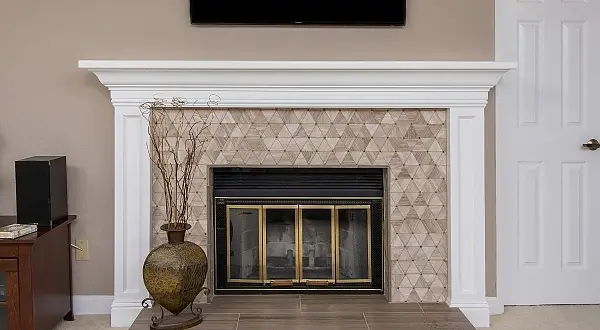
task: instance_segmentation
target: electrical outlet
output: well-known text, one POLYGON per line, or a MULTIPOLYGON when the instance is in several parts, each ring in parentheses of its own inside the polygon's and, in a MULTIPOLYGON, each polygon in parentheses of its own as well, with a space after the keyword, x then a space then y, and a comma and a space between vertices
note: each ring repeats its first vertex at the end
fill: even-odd
POLYGON ((81 239, 75 241, 75 245, 81 249, 82 250, 76 249, 75 250, 75 259, 78 261, 85 261, 89 260, 89 258, 88 241, 86 240, 81 239))

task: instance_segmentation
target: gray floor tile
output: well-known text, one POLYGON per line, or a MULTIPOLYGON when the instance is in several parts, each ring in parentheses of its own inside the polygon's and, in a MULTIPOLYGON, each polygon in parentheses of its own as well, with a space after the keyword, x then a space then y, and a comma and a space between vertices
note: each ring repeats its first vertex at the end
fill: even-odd
POLYGON ((430 330, 428 321, 430 320, 428 316, 422 313, 365 313, 364 315, 370 330, 430 330))
MULTIPOLYGON (((238 323, 239 314, 213 314, 203 313, 203 323, 189 329, 196 330, 235 330, 238 323)), ((151 323, 151 315, 156 315, 149 310, 143 310, 136 320, 135 324, 128 330, 148 330, 151 323)))
POLYGON ((264 329, 273 330, 277 329, 298 330, 313 330, 317 329, 322 330, 369 330, 362 314, 362 313, 309 313, 298 315, 263 315, 241 314, 239 323, 238 330, 260 330, 264 329))
POLYGON ((391 304, 381 295, 358 296, 340 295, 301 295, 301 308, 303 312, 366 312, 387 312, 410 313, 418 313, 422 311, 418 304, 414 303, 405 303, 391 304))

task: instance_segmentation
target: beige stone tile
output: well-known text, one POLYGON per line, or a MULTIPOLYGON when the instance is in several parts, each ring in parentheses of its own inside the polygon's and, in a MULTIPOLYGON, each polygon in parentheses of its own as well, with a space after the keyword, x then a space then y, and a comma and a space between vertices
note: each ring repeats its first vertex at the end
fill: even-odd
MULTIPOLYGON (((392 292, 395 300, 402 296, 402 300, 437 300, 444 293, 432 287, 448 280, 426 279, 435 267, 438 277, 447 276, 447 248, 446 237, 447 225, 445 211, 447 189, 446 180, 446 111, 442 109, 382 109, 234 109, 193 110, 195 116, 206 117, 212 124, 207 131, 210 135, 206 145, 207 151, 200 157, 203 165, 233 165, 302 166, 344 166, 371 165, 390 166, 390 192, 391 196, 390 215, 394 233, 390 234, 392 247, 407 247, 396 256, 402 260, 415 257, 417 261, 431 259, 431 264, 398 265, 393 267, 391 276, 396 276, 415 269, 422 274, 421 286, 428 285, 433 289, 429 291, 392 292)), ((206 237, 206 208, 207 198, 205 186, 208 170, 203 166, 204 172, 201 179, 194 183, 193 212, 195 220, 202 221, 199 227, 194 226, 192 237, 206 237)), ((156 243, 164 241, 164 237, 154 228, 164 220, 164 214, 153 211, 153 239, 156 243)), ((153 184, 153 205, 164 204, 159 181, 153 184)), ((178 126, 168 122, 169 130, 178 126)), ((174 122, 183 122, 175 118, 174 122)))

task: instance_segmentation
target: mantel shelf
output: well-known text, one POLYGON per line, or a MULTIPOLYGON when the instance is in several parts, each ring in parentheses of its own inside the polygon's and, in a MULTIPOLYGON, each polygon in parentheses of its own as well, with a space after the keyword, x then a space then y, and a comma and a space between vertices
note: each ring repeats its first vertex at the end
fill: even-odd
POLYGON ((488 92, 500 79, 502 75, 517 67, 511 62, 475 61, 470 62, 448 61, 221 61, 129 61, 107 60, 80 60, 78 66, 94 73, 111 92, 113 103, 133 106, 158 96, 165 98, 181 97, 201 106, 208 101, 219 100, 219 106, 240 107, 292 107, 296 106, 331 107, 408 107, 479 106, 487 104, 488 92))

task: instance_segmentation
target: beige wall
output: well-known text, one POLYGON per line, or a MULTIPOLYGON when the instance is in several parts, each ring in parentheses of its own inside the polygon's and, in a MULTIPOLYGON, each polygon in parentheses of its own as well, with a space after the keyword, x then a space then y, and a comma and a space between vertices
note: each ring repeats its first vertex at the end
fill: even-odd
POLYGON ((74 262, 75 294, 112 294, 113 280, 113 114, 107 90, 92 75, 76 67, 78 59, 190 59, 341 60, 369 60, 384 59, 407 60, 492 60, 494 50, 494 0, 409 0, 407 28, 273 28, 265 27, 243 28, 190 27, 186 0, 115 0, 93 1, 69 0, 19 0, 3 1, 0 13, 0 178, 0 214, 14 214, 14 161, 34 154, 66 154, 69 166, 69 209, 80 217, 74 227, 74 237, 89 239, 91 261, 74 262))

